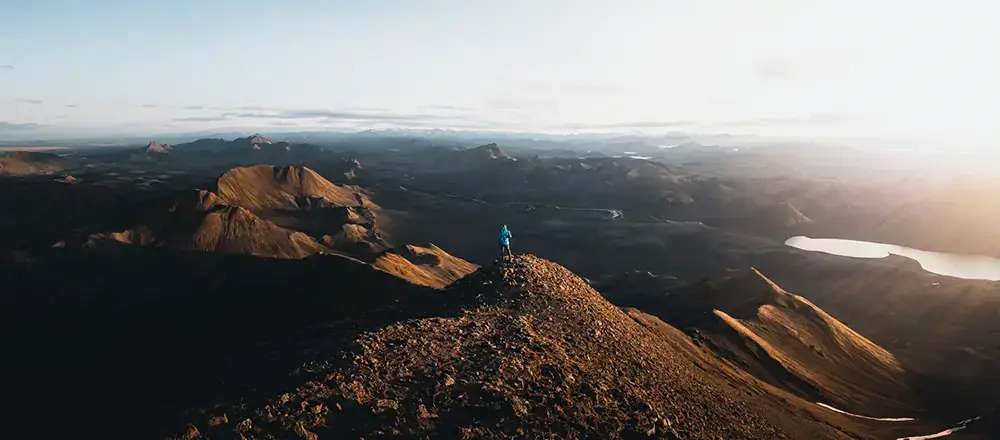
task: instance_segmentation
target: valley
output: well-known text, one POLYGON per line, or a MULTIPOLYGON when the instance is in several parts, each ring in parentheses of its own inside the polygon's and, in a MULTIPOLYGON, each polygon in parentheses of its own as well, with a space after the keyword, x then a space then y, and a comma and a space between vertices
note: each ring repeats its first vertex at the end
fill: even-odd
POLYGON ((1000 436, 996 403, 1000 393, 1000 283, 879 250, 846 257, 785 244, 792 237, 848 238, 991 259, 999 256, 991 181, 966 179, 945 186, 916 181, 913 168, 859 170, 863 157, 832 163, 820 148, 791 152, 780 147, 727 148, 689 143, 666 149, 649 139, 558 140, 545 144, 515 137, 492 143, 453 137, 359 134, 305 141, 260 136, 12 153, 0 157, 0 326, 6 361, 0 367, 9 422, 0 425, 9 438, 311 439, 370 438, 585 438, 912 439, 952 429, 948 439, 985 440, 1000 436), (514 259, 499 259, 495 233, 502 223, 512 230, 514 259))

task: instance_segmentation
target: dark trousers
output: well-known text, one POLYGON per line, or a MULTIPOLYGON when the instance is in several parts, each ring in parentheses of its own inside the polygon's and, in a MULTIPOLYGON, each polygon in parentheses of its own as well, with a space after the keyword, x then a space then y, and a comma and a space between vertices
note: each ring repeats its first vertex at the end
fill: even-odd
POLYGON ((500 244, 501 256, 501 257, 508 256, 512 256, 511 250, 509 244, 500 244))

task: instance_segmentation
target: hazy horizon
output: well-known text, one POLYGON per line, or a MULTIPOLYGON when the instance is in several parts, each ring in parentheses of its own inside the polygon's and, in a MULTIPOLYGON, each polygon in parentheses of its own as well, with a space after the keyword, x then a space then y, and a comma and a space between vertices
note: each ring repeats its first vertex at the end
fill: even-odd
POLYGON ((345 131, 398 128, 555 133, 589 132, 726 134, 800 138, 856 138, 949 140, 989 147, 1000 133, 992 120, 998 109, 1000 62, 987 56, 1000 33, 990 22, 987 2, 952 2, 945 7, 905 2, 816 1, 807 3, 777 0, 746 3, 730 0, 687 2, 639 0, 582 4, 566 0, 485 2, 431 1, 417 5, 399 1, 343 2, 183 1, 167 6, 154 2, 114 0, 90 6, 67 0, 10 1, 0 8, 0 26, 9 37, 0 39, 0 141, 59 137, 223 131, 345 131))

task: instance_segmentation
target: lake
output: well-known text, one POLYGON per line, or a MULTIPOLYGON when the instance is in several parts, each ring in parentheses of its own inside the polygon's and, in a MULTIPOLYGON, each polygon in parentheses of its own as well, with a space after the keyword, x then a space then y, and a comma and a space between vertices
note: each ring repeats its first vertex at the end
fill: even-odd
POLYGON ((894 254, 916 260, 924 270, 932 273, 959 278, 1000 281, 1000 259, 984 256, 945 253, 925 251, 896 245, 841 239, 811 238, 803 236, 796 236, 787 240, 785 244, 794 248, 856 258, 884 258, 894 254))

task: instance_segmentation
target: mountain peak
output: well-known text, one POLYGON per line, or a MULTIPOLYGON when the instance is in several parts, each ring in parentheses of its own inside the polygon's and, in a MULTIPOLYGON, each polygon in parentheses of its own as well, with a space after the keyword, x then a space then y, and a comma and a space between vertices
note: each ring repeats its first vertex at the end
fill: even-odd
POLYGON ((271 144, 274 142, 256 133, 246 138, 249 143, 254 144, 271 144))
POLYGON ((503 151, 496 143, 491 143, 482 145, 470 150, 485 157, 492 159, 510 159, 510 156, 503 151))
POLYGON ((247 207, 252 210, 259 209, 298 209, 305 199, 320 199, 333 206, 355 206, 367 204, 367 200, 360 189, 355 187, 335 185, 308 167, 258 165, 231 169, 217 180, 218 196, 228 204, 247 207))
POLYGON ((146 146, 144 150, 148 153, 166 153, 170 152, 173 148, 171 145, 161 144, 155 141, 150 141, 146 146))

